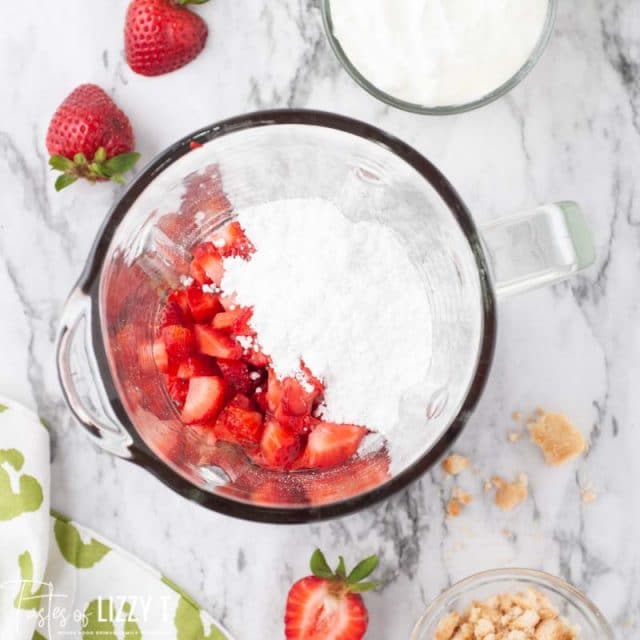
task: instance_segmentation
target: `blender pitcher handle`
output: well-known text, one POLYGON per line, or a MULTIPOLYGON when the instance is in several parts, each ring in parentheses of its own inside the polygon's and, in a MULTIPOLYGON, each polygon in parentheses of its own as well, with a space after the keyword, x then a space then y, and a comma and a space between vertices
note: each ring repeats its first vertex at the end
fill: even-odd
POLYGON ((482 241, 488 260, 496 294, 500 298, 516 294, 558 282, 591 265, 596 258, 592 237, 579 206, 575 202, 564 201, 540 206, 532 210, 518 213, 480 226, 482 241))
POLYGON ((58 339, 57 358, 58 373, 64 396, 76 419, 86 428, 94 442, 103 449, 121 457, 130 458, 131 454, 129 447, 132 443, 131 437, 114 417, 110 417, 105 407, 106 403, 102 398, 103 389, 97 388, 98 375, 90 357, 91 349, 87 349, 91 336, 90 316, 91 298, 79 288, 75 288, 69 297, 64 307, 58 339), (83 363, 94 396, 98 396, 97 401, 90 403, 98 406, 91 407, 78 389, 75 373, 72 369, 72 351, 77 338, 81 340, 83 363), (84 336, 80 335, 79 329, 83 323, 85 329, 84 336))

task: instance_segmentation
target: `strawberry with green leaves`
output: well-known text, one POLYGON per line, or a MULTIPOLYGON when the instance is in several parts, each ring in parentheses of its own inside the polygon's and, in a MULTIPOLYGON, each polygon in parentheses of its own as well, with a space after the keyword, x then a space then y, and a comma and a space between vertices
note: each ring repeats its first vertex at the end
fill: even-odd
POLYGON ((134 152, 134 135, 129 119, 107 94, 103 89, 93 84, 83 84, 78 87, 67 97, 54 114, 48 129, 46 142, 50 157, 49 164, 53 169, 61 172, 56 181, 55 186, 58 191, 72 184, 81 178, 93 182, 111 180, 120 183, 124 181, 124 174, 131 170, 139 158, 139 154, 134 152))
POLYGON ((312 574, 296 582, 289 591, 285 615, 285 637, 289 640, 360 640, 365 634, 368 624, 368 614, 360 593, 377 588, 379 583, 366 580, 376 568, 378 564, 378 558, 374 555, 362 560, 347 574, 344 558, 340 556, 338 565, 335 571, 330 568, 322 552, 317 548, 311 557, 310 566, 312 574))

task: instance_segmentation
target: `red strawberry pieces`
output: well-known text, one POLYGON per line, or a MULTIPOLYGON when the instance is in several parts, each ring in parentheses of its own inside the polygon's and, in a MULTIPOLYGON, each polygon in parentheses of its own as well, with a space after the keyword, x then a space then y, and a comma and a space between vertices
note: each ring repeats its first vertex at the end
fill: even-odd
POLYGON ((347 461, 354 455, 367 432, 367 428, 346 424, 339 424, 324 422, 319 422, 309 434, 305 451, 295 465, 296 468, 320 468, 325 469, 335 467, 347 461))
POLYGON ((238 256, 247 260, 255 250, 254 246, 245 234, 239 222, 235 221, 226 225, 220 230, 216 231, 211 237, 212 242, 223 257, 227 257, 238 256))
POLYGON ((361 640, 366 632, 368 625, 368 614, 360 592, 376 588, 379 584, 372 582, 363 582, 377 567, 378 561, 376 556, 372 556, 362 561, 347 575, 342 556, 335 572, 331 570, 323 554, 317 549, 313 554, 310 565, 314 575, 299 579, 290 589, 287 600, 285 614, 285 637, 289 640, 324 640, 331 638, 342 640, 361 640))
POLYGON ((189 380, 188 385, 188 390, 181 416, 182 421, 187 424, 200 423, 215 420, 222 409, 225 401, 226 386, 224 382, 221 378, 214 376, 209 376, 205 377, 194 377, 189 380))
POLYGON ((214 233, 209 240, 194 247, 190 272, 196 282, 171 290, 158 317, 158 338, 152 350, 156 367, 165 374, 169 394, 181 413, 182 421, 210 431, 214 440, 240 446, 254 463, 277 472, 302 469, 333 469, 352 459, 368 429, 359 426, 324 422, 316 416, 324 391, 323 385, 302 361, 296 375, 279 378, 270 364, 270 359, 259 349, 259 338, 252 325, 252 309, 239 305, 233 295, 226 295, 218 290, 224 275, 224 258, 237 257, 250 260, 254 249, 238 222, 232 222, 214 233))
POLYGON ((68 186, 80 178, 86 179, 93 182, 106 180, 123 181, 123 174, 133 168, 139 158, 139 154, 134 152, 134 135, 129 119, 104 90, 94 84, 84 84, 77 87, 63 102, 53 116, 48 129, 46 143, 50 156, 49 164, 52 168, 63 173, 57 178, 55 185, 58 191, 68 186))
POLYGON ((203 19, 183 6, 193 2, 200 4, 208 0, 133 0, 128 8, 125 26, 125 53, 127 61, 133 71, 146 76, 155 76, 170 72, 184 66, 197 57, 204 47, 208 36, 208 28, 203 19))

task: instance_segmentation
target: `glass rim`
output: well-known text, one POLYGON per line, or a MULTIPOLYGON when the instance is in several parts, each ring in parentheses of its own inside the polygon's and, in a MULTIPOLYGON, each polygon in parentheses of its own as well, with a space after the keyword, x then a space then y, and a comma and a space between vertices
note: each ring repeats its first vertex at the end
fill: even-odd
POLYGON ((493 359, 496 337, 496 302, 490 278, 490 271, 479 234, 466 206, 446 177, 427 159, 408 144, 372 125, 344 116, 322 111, 299 109, 280 109, 254 112, 228 119, 202 128, 184 137, 157 155, 130 184, 108 214, 96 237, 84 270, 76 286, 91 298, 91 340, 102 383, 114 414, 130 435, 129 460, 144 468, 177 493, 209 509, 231 516, 254 521, 279 524, 304 523, 335 518, 359 511, 394 495, 419 478, 438 461, 457 439, 478 402, 485 386, 493 359), (475 366, 467 392, 456 415, 427 451, 409 466, 381 485, 357 495, 315 506, 275 507, 244 502, 202 489, 175 471, 155 454, 141 437, 128 415, 118 393, 106 352, 106 343, 101 320, 101 290, 103 267, 117 228, 142 192, 171 165, 191 151, 193 142, 204 144, 220 137, 249 129, 282 125, 298 125, 323 127, 359 137, 381 146, 407 163, 425 179, 442 199, 459 226, 475 259, 482 298, 482 331, 475 366))
POLYGON ((546 18, 538 41, 527 59, 514 75, 498 87, 484 96, 465 103, 436 106, 429 106, 403 100, 380 89, 368 79, 353 65, 333 31, 333 25, 330 8, 331 0, 322 0, 321 5, 322 20, 326 36, 332 50, 342 66, 357 84, 375 98, 393 107, 405 111, 423 115, 454 115, 477 109, 498 99, 516 87, 528 74, 538 62, 542 56, 550 40, 555 22, 558 0, 548 0, 548 8, 546 18))
POLYGON ((544 571, 534 569, 513 567, 485 570, 471 575, 455 583, 446 589, 429 604, 423 614, 416 623, 411 632, 410 640, 421 640, 420 634, 424 625, 432 622, 439 611, 450 598, 480 585, 497 584, 502 581, 513 580, 526 584, 543 586, 553 590, 564 599, 577 605, 591 617, 594 622, 598 625, 600 633, 604 634, 603 640, 614 640, 614 634, 608 622, 598 607, 584 593, 564 579, 544 571))

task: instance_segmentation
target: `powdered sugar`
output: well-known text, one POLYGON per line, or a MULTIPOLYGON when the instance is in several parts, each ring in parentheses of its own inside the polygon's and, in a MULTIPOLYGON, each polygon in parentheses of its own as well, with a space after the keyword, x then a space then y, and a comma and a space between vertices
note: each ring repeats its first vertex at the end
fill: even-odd
POLYGON ((351 222, 332 203, 317 199, 291 199, 272 202, 240 211, 238 220, 257 250, 249 261, 238 258, 226 258, 222 289, 227 294, 235 293, 238 304, 253 307, 252 323, 264 352, 272 357, 274 368, 279 377, 291 375, 305 378, 299 367, 301 359, 325 385, 323 416, 325 420, 363 425, 389 436, 397 425, 403 396, 426 379, 430 356, 430 310, 420 274, 410 261, 400 239, 392 229, 376 222, 351 222))

